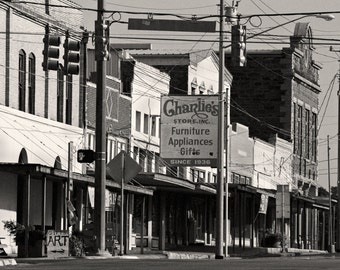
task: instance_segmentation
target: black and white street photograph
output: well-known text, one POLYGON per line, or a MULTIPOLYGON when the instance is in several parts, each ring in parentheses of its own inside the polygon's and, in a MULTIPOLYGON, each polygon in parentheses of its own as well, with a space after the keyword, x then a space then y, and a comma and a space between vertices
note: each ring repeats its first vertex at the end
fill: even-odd
POLYGON ((0 0, 0 269, 55 270, 80 269, 177 270, 235 269, 239 270, 338 269, 340 262, 340 0, 166 0, 0 0))

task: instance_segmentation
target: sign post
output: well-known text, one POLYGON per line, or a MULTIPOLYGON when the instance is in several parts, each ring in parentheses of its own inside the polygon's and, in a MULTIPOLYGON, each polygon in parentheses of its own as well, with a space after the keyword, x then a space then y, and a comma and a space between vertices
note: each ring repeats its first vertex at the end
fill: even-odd
POLYGON ((282 234, 282 252, 285 252, 285 218, 288 219, 290 218, 290 200, 289 185, 277 185, 276 204, 276 216, 277 218, 281 218, 282 226, 281 230, 282 234))
POLYGON ((121 151, 118 155, 107 164, 107 174, 111 176, 114 180, 121 183, 121 211, 120 220, 121 218, 120 225, 120 250, 119 254, 120 256, 124 255, 123 245, 124 235, 124 184, 128 182, 140 172, 142 168, 138 163, 129 156, 127 154, 125 151, 121 151), (127 166, 130 170, 125 170, 127 166))

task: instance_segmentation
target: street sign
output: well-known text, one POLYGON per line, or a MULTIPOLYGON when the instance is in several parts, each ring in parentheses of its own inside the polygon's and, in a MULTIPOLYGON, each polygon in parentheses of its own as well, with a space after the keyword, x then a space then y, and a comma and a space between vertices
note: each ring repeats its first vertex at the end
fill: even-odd
POLYGON ((172 166, 208 166, 215 167, 217 164, 217 149, 218 142, 217 138, 218 130, 218 112, 219 108, 217 95, 192 95, 190 96, 163 96, 161 99, 161 129, 160 152, 160 156, 172 166))
POLYGON ((77 161, 80 163, 92 163, 95 159, 95 152, 93 150, 87 149, 81 149, 77 151, 77 161))
POLYGON ((290 218, 290 199, 289 186, 287 185, 279 185, 277 186, 276 201, 276 218, 290 218))
POLYGON ((261 199, 260 204, 259 211, 258 213, 262 214, 266 214, 268 206, 268 195, 262 194, 261 195, 261 199))
POLYGON ((116 181, 120 183, 122 179, 123 173, 124 170, 124 182, 126 183, 128 182, 139 173, 142 169, 142 167, 124 151, 122 151, 112 159, 107 165, 107 174, 108 174, 116 181))
POLYGON ((198 21, 190 20, 192 21, 176 20, 170 20, 148 19, 142 19, 130 18, 128 21, 128 29, 133 30, 144 30, 167 31, 174 31, 197 32, 216 32, 216 21, 198 21))

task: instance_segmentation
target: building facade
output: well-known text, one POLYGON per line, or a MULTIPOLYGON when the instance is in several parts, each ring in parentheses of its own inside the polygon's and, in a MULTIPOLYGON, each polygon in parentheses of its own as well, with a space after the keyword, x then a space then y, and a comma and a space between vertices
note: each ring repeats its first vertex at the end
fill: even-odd
MULTIPOLYGON (((266 141, 275 133, 278 137, 291 142, 293 146, 293 152, 289 160, 282 160, 279 168, 275 169, 276 176, 287 162, 291 167, 290 189, 291 195, 291 217, 289 221, 291 229, 291 245, 298 247, 317 247, 318 224, 322 217, 323 208, 318 208, 311 199, 318 195, 317 156, 317 133, 319 102, 318 97, 321 90, 319 83, 319 71, 321 66, 313 60, 313 50, 312 31, 308 23, 297 23, 293 35, 290 40, 290 47, 279 50, 269 50, 247 51, 247 67, 233 67, 229 56, 227 55, 226 64, 234 76, 233 86, 231 90, 231 120, 241 123, 249 127, 250 136, 254 136, 266 141)), ((320 233, 320 238, 324 234, 320 233)))
MULTIPOLYGON (((59 59, 60 67, 59 71, 46 71, 42 69, 45 28, 48 24, 52 35, 58 35, 64 43, 66 31, 77 32, 82 24, 82 12, 76 8, 80 7, 69 1, 55 1, 56 7, 47 5, 49 1, 38 1, 36 6, 29 3, 21 3, 1 2, 0 7, 1 28, 4 35, 0 42, 1 48, 1 68, 0 111, 1 124, 0 133, 0 177, 1 189, 0 194, 1 200, 0 221, 12 221, 24 225, 28 234, 28 227, 32 231, 45 231, 49 229, 61 230, 66 228, 65 221, 68 213, 64 211, 66 203, 65 194, 69 160, 73 161, 73 171, 78 175, 74 177, 80 179, 81 167, 77 166, 75 158, 69 158, 71 152, 83 146, 83 131, 80 127, 80 75, 66 76, 62 70, 62 55, 59 59), (58 4, 66 5, 71 7, 68 14, 58 4), (73 147, 69 149, 70 142, 73 142, 73 147)), ((0 235, 6 238, 1 242, 6 245, 5 251, 10 254, 18 252, 27 257, 30 252, 26 242, 17 249, 16 244, 3 226, 0 226, 0 235)), ((40 247, 40 251, 34 255, 45 255, 45 249, 40 247)), ((74 39, 79 41, 81 37, 73 35, 74 39)))

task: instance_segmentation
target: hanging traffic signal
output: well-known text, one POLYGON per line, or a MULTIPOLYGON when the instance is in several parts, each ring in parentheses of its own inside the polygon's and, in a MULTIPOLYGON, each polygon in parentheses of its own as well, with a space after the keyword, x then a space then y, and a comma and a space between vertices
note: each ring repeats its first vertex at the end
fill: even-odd
POLYGON ((107 60, 109 59, 110 39, 110 23, 109 21, 105 21, 105 22, 101 24, 100 22, 96 21, 95 24, 95 37, 96 51, 96 55, 95 53, 96 60, 107 60))
POLYGON ((233 25, 232 28, 232 49, 231 47, 232 55, 232 62, 233 66, 239 66, 241 67, 246 66, 246 60, 247 62, 246 55, 246 26, 238 25, 233 25))
POLYGON ((64 63, 64 73, 67 74, 79 74, 79 61, 80 57, 79 56, 80 46, 80 42, 78 41, 70 40, 68 30, 66 33, 66 37, 64 45, 64 57, 63 55, 64 63))
POLYGON ((44 71, 51 70, 58 70, 59 68, 59 55, 60 37, 58 36, 51 36, 50 33, 49 29, 49 25, 46 25, 45 30, 45 35, 43 39, 44 44, 43 57, 44 57, 42 65, 44 71))

